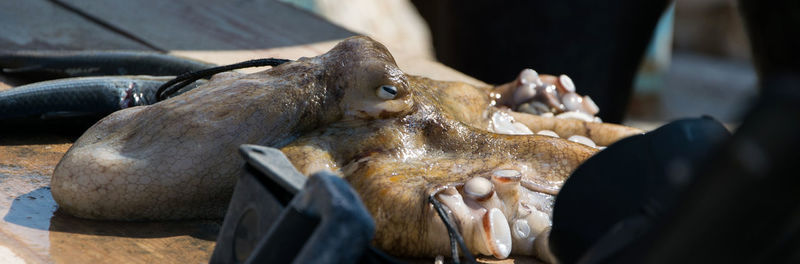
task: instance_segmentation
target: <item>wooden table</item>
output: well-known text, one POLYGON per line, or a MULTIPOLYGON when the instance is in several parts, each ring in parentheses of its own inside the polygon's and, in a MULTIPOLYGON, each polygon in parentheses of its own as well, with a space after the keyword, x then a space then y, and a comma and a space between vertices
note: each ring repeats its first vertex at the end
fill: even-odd
MULTIPOLYGON (((356 34, 331 24, 319 17, 287 5, 267 0, 255 1, 174 1, 144 0, 138 1, 10 0, 0 2, 0 49, 15 50, 55 49, 60 50, 137 50, 169 52, 220 64, 236 62, 254 58, 274 57, 292 59, 324 53, 340 40, 356 34)), ((59 212, 48 187, 52 170, 75 138, 58 131, 27 130, 0 123, 0 247, 0 263, 191 263, 208 262, 221 222, 210 220, 136 223, 91 221, 75 218, 59 212)), ((415 54, 394 54, 402 68, 409 73, 445 80, 459 80, 478 84, 482 83, 435 62, 415 59, 415 54)), ((16 80, 0 75, 0 91, 19 84, 16 80)))

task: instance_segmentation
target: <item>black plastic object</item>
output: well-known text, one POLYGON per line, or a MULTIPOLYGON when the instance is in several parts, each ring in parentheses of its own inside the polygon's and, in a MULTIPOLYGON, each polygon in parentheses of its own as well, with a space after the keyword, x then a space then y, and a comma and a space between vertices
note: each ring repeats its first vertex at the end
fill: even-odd
MULTIPOLYGON (((61 79, 35 83, 16 87, 12 89, 0 92, 0 120, 49 120, 69 117, 99 115, 104 116, 116 111, 129 107, 147 105, 156 103, 156 90, 173 77, 135 76, 104 76, 102 77, 86 77, 61 79)), ((187 91, 207 82, 201 79, 182 91, 187 91)))
POLYGON ((373 248, 369 244, 374 234, 374 223, 359 197, 346 181, 328 172, 319 172, 308 178, 298 172, 278 149, 253 145, 243 145, 239 150, 247 162, 246 171, 238 182, 210 262, 215 263, 394 263, 394 259, 373 248))
POLYGON ((59 78, 112 75, 139 75, 172 76, 213 67, 217 65, 181 57, 153 52, 129 51, 33 51, 20 51, 0 52, 0 72, 12 76, 19 77, 32 81, 39 81, 59 78))
POLYGON ((261 238, 265 236, 270 227, 275 223, 285 206, 299 189, 285 188, 277 185, 272 178, 302 179, 298 186, 302 186, 305 181, 305 176, 296 171, 285 157, 278 150, 247 145, 240 147, 240 152, 247 162, 244 174, 240 176, 218 237, 216 246, 211 259, 210 263, 244 263, 252 253, 261 238), (288 163, 289 167, 281 166, 288 163))
MULTIPOLYGON (((556 203, 551 245, 564 263, 711 263, 800 263, 800 166, 796 154, 800 146, 800 65, 798 44, 799 20, 796 15, 800 9, 796 1, 787 0, 771 1, 740 0, 739 5, 747 26, 762 91, 757 104, 749 112, 735 134, 715 151, 708 153, 710 157, 690 172, 690 180, 670 203, 675 204, 671 210, 661 210, 663 218, 652 218, 642 212, 622 219, 617 215, 606 216, 604 210, 594 210, 593 206, 606 206, 605 199, 613 199, 629 195, 624 192, 606 192, 606 196, 599 196, 589 188, 591 183, 576 178, 568 180, 558 200, 568 199, 567 190, 588 190, 585 196, 573 191, 570 195, 574 203, 556 203), (568 211, 576 211, 577 200, 583 200, 585 209, 603 213, 598 215, 582 214, 584 223, 600 230, 587 231, 576 228, 566 228, 581 220, 558 216, 568 211), (598 239, 596 234, 609 226, 592 223, 598 219, 607 223, 615 217, 618 223, 598 239), (572 244, 565 237, 582 237, 586 239, 572 244)), ((626 179, 627 175, 607 174, 609 182, 595 181, 601 189, 610 182, 626 179)), ((630 160, 607 158, 617 167, 627 171, 630 160)), ((624 205, 643 202, 640 197, 630 196, 624 205)))
MULTIPOLYGON (((682 197, 674 213, 666 219, 664 225, 643 240, 648 242, 641 245, 649 249, 643 262, 652 263, 800 263, 800 176, 800 164, 796 154, 800 144, 800 73, 776 78, 764 78, 760 102, 745 118, 742 124, 727 143, 696 171, 697 179, 682 197)), ((632 247, 625 255, 641 250, 632 247)))
POLYGON ((671 209, 688 183, 693 181, 692 171, 723 141, 731 134, 719 123, 709 118, 698 118, 676 121, 643 135, 632 136, 609 146, 579 166, 563 186, 554 204, 553 226, 550 237, 551 250, 562 263, 596 263, 628 247, 654 226, 671 209))

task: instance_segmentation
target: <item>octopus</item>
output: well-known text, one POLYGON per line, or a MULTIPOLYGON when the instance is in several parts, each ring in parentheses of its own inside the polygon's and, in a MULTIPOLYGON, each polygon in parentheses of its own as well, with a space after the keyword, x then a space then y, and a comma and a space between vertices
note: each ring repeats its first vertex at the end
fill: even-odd
POLYGON ((78 139, 55 168, 51 184, 52 195, 64 212, 87 219, 152 220, 222 217, 244 163, 237 154, 238 146, 247 143, 279 148, 302 174, 308 175, 326 169, 346 179, 359 194, 377 224, 373 244, 396 256, 433 256, 450 254, 447 229, 427 200, 431 195, 444 204, 471 252, 501 258, 514 254, 548 257, 547 241, 554 198, 563 182, 577 166, 600 149, 584 141, 605 145, 641 130, 586 119, 558 118, 513 111, 524 108, 570 113, 566 108, 577 109, 586 117, 596 110, 588 98, 564 100, 554 104, 552 96, 560 91, 574 92, 574 86, 566 79, 523 71, 515 82, 495 87, 478 87, 464 83, 439 81, 405 74, 385 47, 367 37, 355 37, 344 40, 323 56, 299 59, 252 75, 232 72, 218 74, 196 89, 155 104, 118 110, 95 124, 78 139), (586 140, 563 139, 578 135, 586 140))

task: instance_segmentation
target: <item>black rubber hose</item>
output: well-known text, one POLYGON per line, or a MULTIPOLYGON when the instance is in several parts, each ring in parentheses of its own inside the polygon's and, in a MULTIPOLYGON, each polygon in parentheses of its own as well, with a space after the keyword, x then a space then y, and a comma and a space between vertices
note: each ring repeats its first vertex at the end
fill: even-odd
MULTIPOLYGON (((88 77, 64 79, 42 82, 21 86, 0 93, 0 120, 27 118, 53 118, 86 115, 104 115, 128 107, 152 104, 156 102, 155 93, 160 86, 173 77, 167 77, 124 76, 122 77, 88 77)), ((199 83, 195 83, 192 87, 187 87, 184 91, 191 89, 199 83)))
POLYGON ((186 58, 151 52, 121 51, 15 51, 13 52, 0 52, 0 66, 3 74, 24 79, 30 82, 61 78, 93 76, 122 75, 137 75, 174 76, 189 72, 210 68, 216 65, 186 58))

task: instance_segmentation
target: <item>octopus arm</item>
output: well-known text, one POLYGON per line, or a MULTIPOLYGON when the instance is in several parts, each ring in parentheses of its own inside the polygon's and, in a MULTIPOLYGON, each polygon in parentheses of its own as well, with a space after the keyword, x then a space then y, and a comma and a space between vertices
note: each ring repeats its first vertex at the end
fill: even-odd
POLYGON ((298 171, 305 175, 309 175, 322 170, 327 170, 341 176, 340 166, 335 161, 333 153, 330 148, 330 144, 318 138, 302 138, 295 142, 281 149, 281 150, 293 164, 298 171))
POLYGON ((465 238, 470 249, 474 253, 505 258, 510 253, 545 257, 541 243, 548 234, 554 194, 566 178, 578 164, 593 154, 597 150, 566 140, 533 135, 521 136, 486 134, 489 142, 476 142, 474 151, 443 151, 429 150, 429 154, 418 159, 402 160, 389 153, 379 153, 349 164, 345 177, 359 193, 376 222, 376 236, 373 242, 379 247, 398 255, 415 256, 426 256, 440 254, 449 254, 449 242, 447 232, 443 224, 426 200, 428 196, 434 195, 447 206, 447 210, 457 222, 461 233, 465 238), (477 193, 465 187, 478 179, 488 187, 489 193, 477 193), (487 150, 493 146, 500 150, 487 150))
POLYGON ((550 117, 544 117, 525 113, 509 111, 509 114, 518 122, 522 123, 532 131, 550 130, 565 138, 570 136, 577 135, 584 136, 590 139, 600 146, 607 146, 623 138, 644 133, 641 129, 608 123, 590 122, 574 119, 562 119, 550 117))

